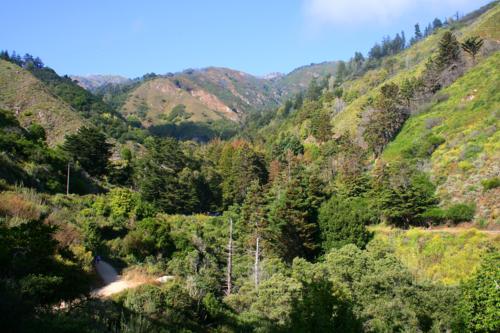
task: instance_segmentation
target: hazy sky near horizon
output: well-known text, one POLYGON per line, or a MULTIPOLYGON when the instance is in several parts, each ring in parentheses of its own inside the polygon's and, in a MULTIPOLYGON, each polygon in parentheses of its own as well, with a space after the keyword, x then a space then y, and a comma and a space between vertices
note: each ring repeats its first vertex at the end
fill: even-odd
POLYGON ((249 0, 245 1, 225 0, 198 1, 146 0, 92 0, 80 1, 48 0, 42 1, 26 0, 19 2, 9 1, 2 4, 0 14, 0 49, 39 56, 48 65, 61 74, 117 74, 129 77, 137 77, 149 72, 162 73, 180 71, 187 68, 199 68, 209 66, 221 66, 237 69, 256 75, 262 75, 272 72, 288 72, 299 66, 330 60, 348 60, 356 50, 366 53, 372 45, 386 35, 392 35, 404 30, 410 38, 415 23, 420 22, 422 29, 436 17, 443 19, 457 12, 464 14, 490 2, 489 0, 249 0))

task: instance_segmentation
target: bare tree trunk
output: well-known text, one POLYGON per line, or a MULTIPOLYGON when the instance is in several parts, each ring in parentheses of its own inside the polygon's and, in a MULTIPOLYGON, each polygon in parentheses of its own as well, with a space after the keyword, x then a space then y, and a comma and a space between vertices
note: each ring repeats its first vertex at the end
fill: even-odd
POLYGON ((287 165, 288 171, 288 182, 292 181, 291 180, 291 155, 292 153, 290 149, 288 149, 287 152, 287 161, 288 167, 287 165))
POLYGON ((260 238, 261 237, 257 236, 256 243, 255 259, 254 268, 254 274, 255 288, 258 289, 259 281, 259 242, 260 238))
POLYGON ((233 222, 232 218, 229 219, 230 223, 229 236, 228 249, 227 270, 227 288, 226 295, 230 295, 231 294, 232 284, 232 262, 233 242, 233 222))
POLYGON ((68 162, 67 173, 67 179, 66 194, 69 195, 69 188, 70 172, 70 162, 68 162))

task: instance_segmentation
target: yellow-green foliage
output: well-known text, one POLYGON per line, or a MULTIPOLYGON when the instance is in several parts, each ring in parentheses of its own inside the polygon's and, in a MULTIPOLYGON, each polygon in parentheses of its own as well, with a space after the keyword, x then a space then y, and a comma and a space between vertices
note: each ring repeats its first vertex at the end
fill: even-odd
POLYGON ((459 160, 465 144, 470 145, 474 144, 484 146, 484 151, 488 154, 494 154, 500 147, 500 137, 498 131, 494 131, 489 135, 483 131, 489 127, 500 125, 500 120, 496 112, 500 109, 500 77, 497 72, 500 65, 500 52, 498 52, 479 65, 442 92, 440 94, 445 101, 434 103, 428 111, 410 118, 394 142, 389 145, 384 153, 384 159, 394 159, 402 155, 402 152, 418 142, 422 136, 430 132, 442 136, 449 142, 460 140, 460 144, 449 144, 440 146, 433 155, 436 160, 440 159, 443 167, 459 160), (434 119, 441 121, 439 125, 426 130, 427 123, 434 119))
POLYGON ((408 157, 406 153, 417 147, 424 146, 428 137, 441 138, 445 141, 431 154, 431 170, 439 186, 438 191, 442 199, 454 198, 461 201, 488 202, 488 210, 479 209, 480 217, 490 221, 498 221, 499 201, 494 199, 495 192, 482 192, 481 181, 495 176, 500 157, 500 92, 500 76, 497 71, 500 66, 500 51, 480 63, 452 85, 439 93, 440 98, 430 106, 427 111, 410 118, 394 141, 388 145, 383 155, 384 160, 393 160, 408 157))
POLYGON ((407 266, 417 279, 443 283, 449 285, 455 285, 468 278, 477 269, 481 258, 489 248, 500 250, 500 236, 491 234, 473 229, 466 230, 436 231, 432 231, 415 228, 407 231, 387 228, 380 226, 376 226, 370 229, 376 233, 374 239, 382 241, 394 249, 396 256, 407 266))
POLYGON ((470 30, 466 32, 466 36, 480 35, 483 38, 488 38, 499 41, 500 37, 500 5, 497 4, 495 7, 484 14, 481 20, 473 23, 470 30))
MULTIPOLYGON (((419 76, 425 67, 425 62, 433 53, 437 47, 445 29, 437 29, 433 34, 397 55, 396 55, 385 60, 395 63, 393 64, 391 76, 385 66, 369 71, 359 78, 345 84, 345 89, 347 94, 355 92, 361 95, 359 98, 355 99, 347 106, 345 110, 336 116, 333 120, 334 131, 340 133, 349 132, 355 135, 359 121, 359 115, 369 98, 375 96, 381 86, 387 83, 392 82, 399 84, 407 77, 414 76, 419 76)), ((495 7, 489 10, 478 18, 473 23, 453 32, 460 41, 469 36, 478 35, 486 39, 494 41, 498 41, 500 28, 500 5, 497 4, 495 7)))
POLYGON ((341 133, 348 132, 355 134, 359 119, 359 115, 365 105, 370 97, 374 98, 380 87, 388 82, 401 83, 406 77, 415 76, 421 73, 424 67, 425 61, 432 53, 437 46, 440 38, 444 30, 439 30, 434 34, 401 53, 390 58, 395 59, 394 71, 391 76, 383 66, 367 72, 360 78, 346 84, 346 92, 357 92, 361 95, 345 108, 345 110, 336 116, 333 121, 334 131, 341 133))

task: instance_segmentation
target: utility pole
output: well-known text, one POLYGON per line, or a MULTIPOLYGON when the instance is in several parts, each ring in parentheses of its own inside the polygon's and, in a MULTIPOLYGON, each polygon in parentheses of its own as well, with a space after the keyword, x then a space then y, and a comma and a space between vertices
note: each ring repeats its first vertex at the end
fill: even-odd
POLYGON ((70 162, 68 162, 67 171, 67 179, 66 194, 69 195, 69 189, 70 173, 70 162))
POLYGON ((227 267, 227 288, 226 295, 230 295, 231 294, 232 284, 232 262, 233 242, 233 221, 231 217, 229 220, 230 224, 229 233, 228 252, 227 267))
POLYGON ((257 235, 256 242, 255 260, 254 267, 254 276, 255 288, 258 289, 259 281, 259 243, 260 237, 258 236, 257 235))

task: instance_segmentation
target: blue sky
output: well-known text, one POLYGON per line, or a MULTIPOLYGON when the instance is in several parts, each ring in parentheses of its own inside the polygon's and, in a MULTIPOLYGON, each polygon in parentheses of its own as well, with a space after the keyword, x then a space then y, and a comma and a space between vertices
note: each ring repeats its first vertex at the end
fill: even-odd
POLYGON ((392 35, 402 30, 412 34, 414 23, 428 24, 435 16, 442 19, 456 12, 466 13, 489 2, 489 0, 249 0, 245 1, 227 0, 163 0, 144 0, 140 1, 122 0, 87 0, 83 1, 57 0, 4 1, 0 15, 0 49, 15 50, 23 54, 27 52, 42 58, 45 63, 61 74, 118 74, 130 77, 136 77, 148 72, 164 73, 209 66, 228 67, 259 75, 277 71, 286 73, 297 67, 314 62, 339 59, 346 60, 357 50, 366 53, 369 47, 386 35, 392 35))

